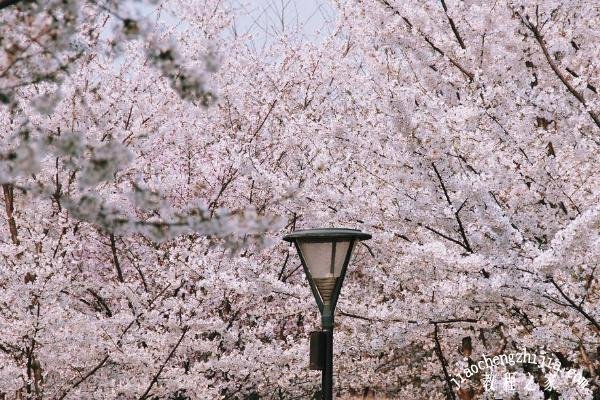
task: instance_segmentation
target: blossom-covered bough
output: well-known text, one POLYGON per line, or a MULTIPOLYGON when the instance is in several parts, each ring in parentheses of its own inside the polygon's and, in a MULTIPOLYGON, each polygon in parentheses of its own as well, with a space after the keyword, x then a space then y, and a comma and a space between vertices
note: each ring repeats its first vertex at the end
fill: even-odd
POLYGON ((329 33, 314 41, 301 41, 295 26, 283 23, 261 48, 238 24, 243 7, 217 0, 171 1, 0 1, 0 216, 0 397, 29 399, 195 399, 310 398, 318 389, 307 367, 307 336, 317 318, 292 248, 273 242, 284 232, 311 226, 349 226, 374 233, 372 242, 357 247, 338 308, 335 389, 339 395, 374 392, 396 398, 483 399, 487 378, 482 372, 460 382, 464 369, 486 357, 526 350, 555 356, 566 370, 578 370, 589 382, 585 388, 561 378, 551 385, 542 371, 517 365, 513 393, 525 398, 593 399, 598 393, 600 323, 597 270, 600 257, 599 85, 599 8, 587 1, 432 2, 387 0, 332 2, 338 13, 329 33))

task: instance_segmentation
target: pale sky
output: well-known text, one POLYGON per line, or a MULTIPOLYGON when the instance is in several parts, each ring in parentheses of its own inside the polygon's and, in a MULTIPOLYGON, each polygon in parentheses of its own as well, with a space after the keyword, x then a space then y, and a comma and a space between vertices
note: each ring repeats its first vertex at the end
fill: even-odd
POLYGON ((328 0, 229 0, 247 15, 240 18, 236 23, 238 32, 243 33, 250 32, 255 34, 258 46, 269 40, 269 38, 282 32, 282 25, 286 30, 301 25, 304 38, 308 40, 318 40, 318 37, 329 32, 333 27, 336 15, 334 8, 328 0))

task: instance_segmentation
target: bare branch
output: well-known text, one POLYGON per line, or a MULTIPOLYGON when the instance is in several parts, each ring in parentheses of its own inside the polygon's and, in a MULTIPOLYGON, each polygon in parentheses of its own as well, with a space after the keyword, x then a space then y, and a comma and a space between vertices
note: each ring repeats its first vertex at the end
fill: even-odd
POLYGON ((459 217, 459 213, 462 208, 466 202, 466 198, 463 203, 455 213, 455 218, 457 222, 459 231, 463 240, 464 245, 465 249, 471 253, 473 253, 473 249, 472 249, 467 237, 461 218, 459 217))
MULTIPOLYGON (((439 54, 448 59, 452 65, 456 67, 462 73, 467 77, 471 83, 474 79, 474 74, 466 69, 450 56, 445 53, 444 51, 434 44, 432 40, 424 34, 418 30, 419 35, 428 43, 431 48, 439 54)), ((409 28, 411 30, 414 26, 406 17, 402 16, 400 12, 386 0, 379 0, 383 5, 395 15, 400 16, 409 28)))
POLYGON ((437 52, 444 57, 446 57, 450 62, 453 65, 471 81, 473 81, 474 77, 474 74, 465 69, 465 68, 456 61, 433 43, 429 37, 423 35, 424 40, 428 43, 433 50, 437 52))
POLYGON ((571 307, 577 311, 595 327, 598 332, 600 332, 600 325, 597 320, 585 311, 581 305, 577 305, 562 289, 556 282, 553 278, 550 278, 546 281, 551 283, 558 291, 564 299, 568 302, 571 307))
POLYGON ((105 299, 97 293, 92 289, 88 287, 87 291, 95 298, 105 311, 105 313, 107 317, 111 317, 114 315, 113 314, 105 299))
POLYGON ((452 389, 451 380, 447 368, 447 362, 443 354, 440 343, 438 335, 438 325, 434 323, 434 331, 435 351, 438 358, 441 364, 447 388, 446 395, 448 400, 457 400, 452 389))
POLYGON ((117 276, 119 281, 124 284, 124 279, 122 271, 119 260, 117 254, 116 243, 114 234, 110 234, 109 236, 110 240, 110 245, 113 258, 113 263, 117 272, 117 276))
MULTIPOLYGON (((582 93, 577 91, 566 78, 564 74, 560 71, 557 65, 550 55, 542 34, 539 29, 537 24, 535 25, 529 20, 528 15, 524 17, 517 13, 521 18, 521 22, 526 28, 530 30, 541 49, 543 54, 551 69, 567 89, 583 106, 587 108, 586 100, 582 93)), ((598 128, 600 128, 600 118, 597 113, 595 113, 591 110, 586 110, 598 128)))
POLYGON ((466 49, 466 47, 462 38, 461 37, 459 32, 453 20, 448 14, 448 9, 446 4, 444 0, 440 0, 445 13, 450 25, 453 32, 459 44, 462 49, 466 49))
POLYGON ((441 237, 454 243, 462 247, 466 250, 468 250, 464 243, 449 236, 445 234, 444 234, 437 230, 426 225, 419 223, 417 225, 422 227, 441 237))
POLYGON ((14 189, 12 185, 8 184, 3 184, 2 186, 3 190, 5 203, 5 207, 9 228, 10 233, 13 244, 17 245, 19 244, 17 228, 13 213, 14 211, 14 189))
POLYGON ((449 195, 442 178, 440 173, 435 165, 435 163, 432 163, 432 166, 437 176, 440 183, 441 187, 443 191, 448 204, 451 205, 452 205, 449 195))
POLYGON ((188 327, 184 327, 181 335, 179 339, 175 345, 171 350, 167 357, 160 367, 156 374, 154 376, 148 387, 144 393, 140 396, 139 400, 147 399, 150 392, 152 388, 158 381, 159 377, 167 363, 172 358, 185 336, 188 331, 188 327))
MULTIPOLYGON (((459 215, 460 212, 468 200, 466 198, 461 205, 454 213, 456 221, 458 226, 458 230, 462 238, 462 242, 452 238, 440 232, 433 228, 420 224, 419 225, 424 227, 434 233, 448 240, 458 244, 470 253, 474 253, 474 252, 469 242, 461 219, 459 215)), ((450 198, 449 193, 445 185, 441 175, 438 170, 434 163, 431 164, 439 181, 448 205, 452 207, 452 202, 450 198)))
POLYGON ((439 324, 456 323, 462 322, 463 323, 475 323, 479 322, 479 320, 474 318, 454 318, 452 319, 440 320, 434 321, 430 321, 430 324, 434 324, 435 325, 439 324))
POLYGON ((77 381, 57 399, 61 400, 64 399, 71 390, 72 390, 88 379, 93 375, 101 368, 102 368, 109 358, 109 355, 106 355, 95 367, 77 381))
POLYGON ((287 251, 286 257, 285 259, 282 267, 279 274, 278 275, 278 279, 281 280, 289 259, 290 255, 289 248, 287 251))

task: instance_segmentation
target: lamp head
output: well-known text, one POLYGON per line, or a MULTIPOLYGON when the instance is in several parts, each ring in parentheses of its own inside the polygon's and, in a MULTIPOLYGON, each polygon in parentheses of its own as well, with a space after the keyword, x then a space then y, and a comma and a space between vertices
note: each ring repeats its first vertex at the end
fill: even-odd
POLYGON ((295 231, 283 237, 284 240, 295 244, 298 253, 321 313, 333 313, 342 285, 354 246, 358 241, 370 239, 371 235, 355 229, 339 228, 326 228, 322 229, 311 229, 295 231))

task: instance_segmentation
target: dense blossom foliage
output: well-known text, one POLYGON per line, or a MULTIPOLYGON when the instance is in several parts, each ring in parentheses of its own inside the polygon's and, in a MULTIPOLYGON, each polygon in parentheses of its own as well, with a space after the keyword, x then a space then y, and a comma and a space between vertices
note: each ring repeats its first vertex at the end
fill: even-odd
POLYGON ((487 395, 482 374, 476 374, 458 386, 451 380, 482 357, 522 351, 553 355, 565 369, 576 370, 590 382, 585 388, 562 381, 549 388, 541 371, 513 367, 519 379, 534 376, 534 390, 504 397, 588 399, 600 397, 600 289, 596 271, 600 258, 600 99, 599 7, 588 1, 338 1, 335 27, 318 41, 302 41, 289 26, 257 50, 251 35, 236 30, 236 7, 224 1, 111 2, 49 1, 0 1, 0 174, 2 209, 0 220, 0 399, 309 399, 319 389, 319 374, 307 370, 308 333, 318 327, 318 315, 294 250, 279 239, 293 229, 321 226, 351 226, 372 233, 374 239, 357 247, 338 305, 335 342, 335 390, 341 395, 374 392, 394 398, 479 399, 487 395))

